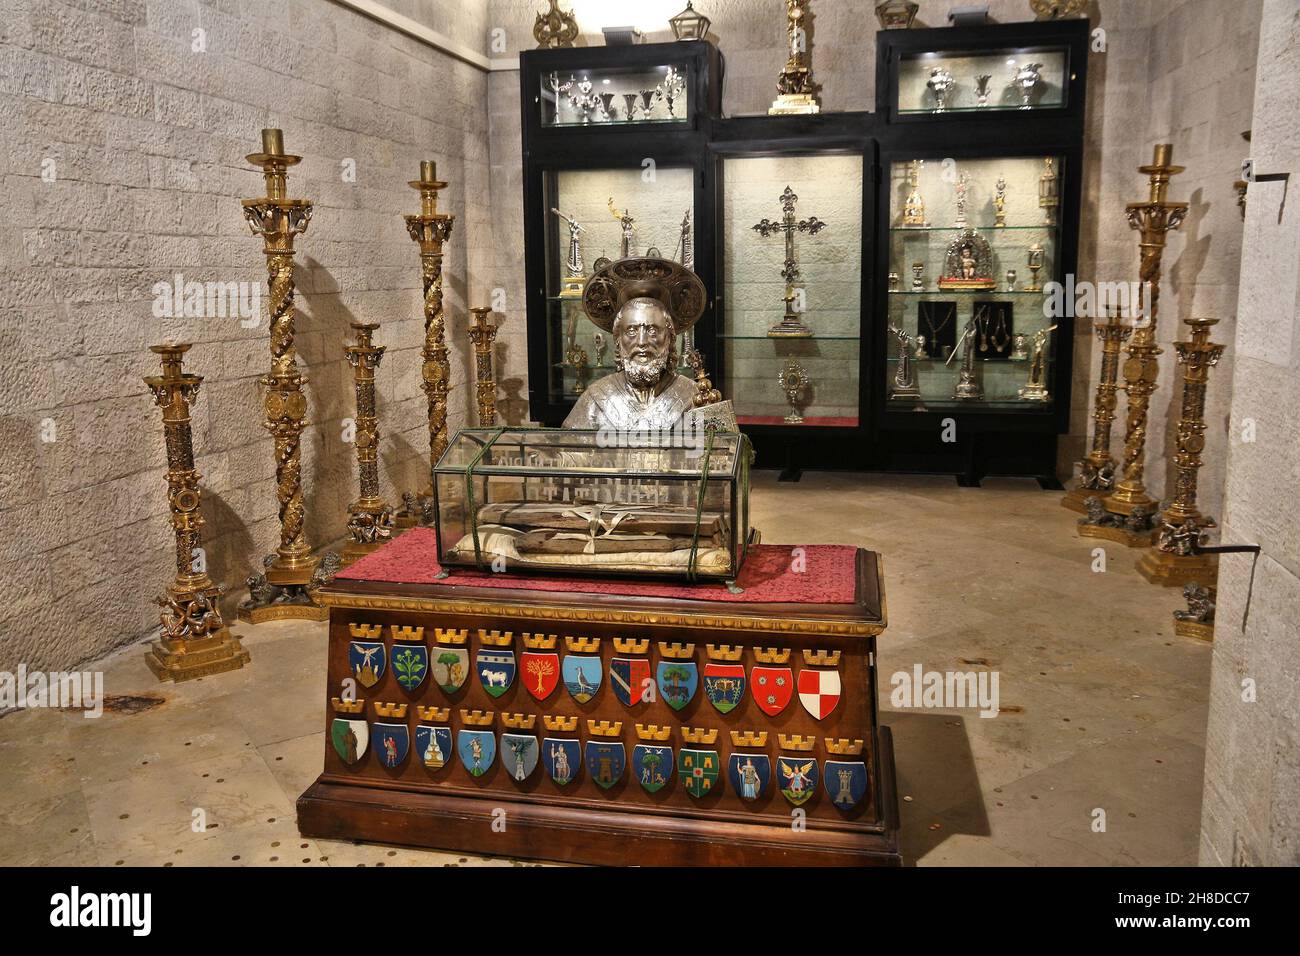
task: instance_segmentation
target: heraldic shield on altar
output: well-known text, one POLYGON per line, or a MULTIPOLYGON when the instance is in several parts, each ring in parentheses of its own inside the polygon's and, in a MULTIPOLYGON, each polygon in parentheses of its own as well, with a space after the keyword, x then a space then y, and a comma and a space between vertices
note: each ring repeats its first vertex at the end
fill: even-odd
POLYGON ((612 787, 623 777, 626 767, 626 752, 622 742, 613 741, 591 740, 586 743, 585 756, 588 773, 593 781, 604 790, 612 787))
POLYGON ((864 761, 826 761, 824 769, 824 783, 826 791, 834 805, 843 810, 848 810, 858 805, 868 791, 868 771, 864 761))
POLYGON ((460 729, 457 740, 457 751, 462 763, 472 776, 480 776, 487 772, 496 756, 496 742, 494 734, 490 731, 460 729))
POLYGON ((578 774, 582 760, 581 746, 579 740, 571 739, 547 738, 542 741, 542 751, 541 756, 546 772, 557 785, 564 786, 571 782, 578 774))
POLYGON ((728 768, 729 782, 737 795, 746 800, 755 800, 762 796, 766 790, 771 778, 771 767, 770 758, 765 754, 734 753, 729 757, 728 768))
POLYGON ((662 660, 657 667, 657 681, 663 701, 674 710, 681 710, 692 700, 698 689, 699 681, 698 667, 694 661, 682 660, 662 660))
POLYGON ((516 671, 515 657, 512 650, 494 647, 479 650, 476 656, 475 666, 484 690, 493 697, 499 697, 507 691, 514 679, 516 671))
POLYGON ((520 734, 502 733, 500 749, 502 764, 515 782, 523 782, 536 767, 539 757, 537 737, 529 734, 520 734))
POLYGON ((452 738, 450 726, 421 725, 416 727, 416 758, 429 770, 439 770, 450 763, 452 755, 452 738))
POLYGON ((350 720, 336 717, 332 722, 330 735, 332 744, 342 760, 349 765, 358 763, 367 751, 369 743, 369 733, 367 722, 363 719, 350 720))
POLYGON ((558 686, 561 671, 559 655, 552 652, 530 652, 522 653, 520 660, 521 681, 530 694, 538 701, 544 701, 558 686))
POLYGON ((443 691, 449 694, 456 692, 463 686, 470 673, 468 652, 463 648, 456 648, 441 646, 436 649, 432 662, 433 679, 443 691))
POLYGON ((592 699, 599 690, 603 678, 601 657, 569 654, 564 657, 562 665, 562 674, 566 689, 577 703, 586 703, 592 699))
POLYGON ((352 641, 349 646, 349 669, 359 684, 366 688, 374 687, 381 680, 386 668, 386 650, 384 644, 380 642, 352 641))
POLYGON ((397 767, 404 761, 409 751, 410 740, 408 727, 404 724, 380 723, 371 724, 371 744, 382 765, 389 768, 397 767))
POLYGON ((632 756, 633 772, 640 785, 648 792, 653 793, 665 787, 673 772, 673 753, 670 747, 640 743, 634 747, 632 756))

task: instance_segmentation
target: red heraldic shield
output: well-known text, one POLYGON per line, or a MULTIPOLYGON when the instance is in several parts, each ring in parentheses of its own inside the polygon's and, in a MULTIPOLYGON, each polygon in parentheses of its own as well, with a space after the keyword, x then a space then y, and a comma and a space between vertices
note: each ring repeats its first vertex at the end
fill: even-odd
POLYGON ((754 666, 750 673, 750 685, 752 694, 759 708, 771 717, 779 714, 791 701, 794 689, 794 675, 789 667, 770 667, 754 666))
POLYGON ((807 711, 818 720, 822 720, 832 712, 840 700, 841 692, 840 672, 833 670, 824 670, 802 669, 798 675, 798 689, 800 701, 807 711))
POLYGON ((532 696, 540 701, 546 699, 558 686, 560 674, 560 663, 558 653, 521 653, 519 669, 522 682, 532 696))

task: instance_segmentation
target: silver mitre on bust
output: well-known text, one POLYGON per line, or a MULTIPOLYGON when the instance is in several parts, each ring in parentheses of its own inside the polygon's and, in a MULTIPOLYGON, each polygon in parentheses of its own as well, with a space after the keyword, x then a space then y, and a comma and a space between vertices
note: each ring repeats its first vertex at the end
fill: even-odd
POLYGON ((677 338, 697 323, 707 303, 707 293, 700 278, 677 262, 653 257, 630 257, 606 264, 585 282, 582 300, 584 311, 596 326, 611 337, 615 370, 587 387, 564 422, 565 428, 634 430, 641 429, 671 430, 693 410, 698 387, 690 378, 678 373, 677 338))

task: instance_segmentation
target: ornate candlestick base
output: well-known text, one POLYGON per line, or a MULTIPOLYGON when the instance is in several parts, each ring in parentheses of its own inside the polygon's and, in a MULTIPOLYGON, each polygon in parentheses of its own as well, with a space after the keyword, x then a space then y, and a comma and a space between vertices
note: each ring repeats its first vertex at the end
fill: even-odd
POLYGON ((1163 586, 1181 586, 1191 583, 1213 586, 1217 580, 1218 556, 1197 551, 1207 530, 1217 527, 1212 519, 1197 517, 1175 524, 1163 519, 1155 538, 1155 547, 1139 560, 1137 570, 1147 582, 1163 586))
POLYGON ((340 567, 345 568, 388 543, 396 524, 396 520, 387 505, 381 502, 376 506, 367 506, 364 502, 358 501, 349 506, 350 516, 348 527, 351 538, 341 551, 340 567))
POLYGON ((329 582, 341 567, 340 556, 334 552, 326 552, 318 557, 313 557, 315 568, 306 584, 280 583, 273 579, 273 565, 278 556, 273 554, 264 559, 265 572, 253 572, 245 580, 250 596, 238 605, 237 612, 239 620, 252 624, 283 620, 328 621, 328 609, 316 603, 314 594, 318 588, 329 582))
POLYGON ((1183 595, 1188 605, 1187 610, 1172 612, 1175 619, 1175 634, 1208 642, 1213 641, 1214 623, 1217 594, 1217 587, 1198 583, 1187 583, 1183 589, 1183 595))
POLYGON ((797 314, 788 310, 780 322, 770 327, 766 334, 773 338, 809 338, 814 336, 814 331, 804 325, 797 314))
POLYGON ((1078 521, 1077 533, 1083 537, 1101 538, 1123 544, 1128 547, 1149 547, 1153 542, 1155 533, 1151 526, 1154 510, 1138 506, 1131 515, 1122 516, 1111 513, 1102 499, 1094 494, 1087 497, 1084 503, 1086 516, 1078 521))
POLYGON ((144 662, 160 681, 180 682, 239 669, 250 662, 250 654, 224 624, 217 608, 222 589, 216 585, 196 590, 178 591, 169 586, 165 596, 156 600, 162 609, 160 638, 148 646, 144 662))
POLYGON ((1182 586, 1191 583, 1209 586, 1217 581, 1218 568, 1217 555, 1182 555, 1167 553, 1154 548, 1140 558, 1137 567, 1139 574, 1150 583, 1168 587, 1182 586))
POLYGON ((161 610, 159 637, 146 651, 146 663, 159 680, 178 682, 241 668, 250 661, 250 655, 227 629, 219 611, 220 590, 197 561, 202 554, 200 474, 194 469, 190 409, 202 382, 202 376, 183 372, 183 357, 191 344, 155 345, 150 349, 161 358, 163 375, 144 378, 162 412, 168 461, 167 477, 172 524, 175 535, 176 576, 163 596, 155 599, 161 610))

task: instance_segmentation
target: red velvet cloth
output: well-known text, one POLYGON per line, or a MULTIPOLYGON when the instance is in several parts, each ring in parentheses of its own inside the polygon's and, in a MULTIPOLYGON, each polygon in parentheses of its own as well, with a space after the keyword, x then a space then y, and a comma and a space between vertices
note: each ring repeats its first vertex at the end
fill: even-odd
POLYGON ((696 584, 553 575, 532 576, 453 569, 449 578, 437 579, 441 567, 437 559, 436 539, 432 528, 412 528, 337 575, 339 581, 363 581, 408 584, 462 585, 558 592, 596 593, 727 602, 770 602, 846 604, 854 602, 856 583, 855 563, 856 547, 818 544, 803 547, 802 571, 794 571, 794 546, 761 545, 750 550, 737 581, 745 593, 731 594, 718 582, 696 584))

